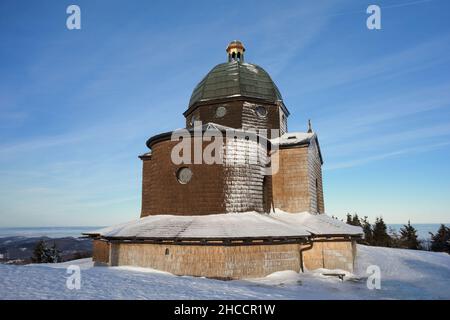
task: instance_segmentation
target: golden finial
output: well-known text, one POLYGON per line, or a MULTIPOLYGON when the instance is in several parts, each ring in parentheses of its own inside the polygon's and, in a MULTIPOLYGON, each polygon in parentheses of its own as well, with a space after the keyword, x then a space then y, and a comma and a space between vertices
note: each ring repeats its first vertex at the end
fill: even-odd
POLYGON ((241 62, 245 61, 244 60, 244 56, 245 48, 241 41, 237 40, 233 40, 235 41, 230 42, 226 49, 226 50, 228 54, 228 62, 236 61, 241 62))

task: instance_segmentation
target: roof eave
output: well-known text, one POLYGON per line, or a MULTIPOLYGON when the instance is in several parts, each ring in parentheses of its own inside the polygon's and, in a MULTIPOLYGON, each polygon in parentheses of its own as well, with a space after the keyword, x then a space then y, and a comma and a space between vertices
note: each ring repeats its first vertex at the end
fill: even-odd
MULTIPOLYGON (((247 132, 242 129, 233 128, 220 125, 210 122, 203 124, 202 127, 202 133, 208 130, 215 129, 220 131, 223 133, 227 130, 242 131, 249 134, 252 132, 247 132)), ((147 146, 150 150, 152 147, 152 145, 158 142, 170 139, 173 133, 177 131, 176 129, 175 131, 171 131, 158 134, 149 138, 146 143, 147 146)), ((272 144, 270 140, 263 136, 255 133, 258 138, 258 142, 262 143, 266 143, 268 150, 271 150, 272 144)), ((188 131, 191 135, 195 133, 196 128, 185 128, 177 130, 184 130, 188 131)))

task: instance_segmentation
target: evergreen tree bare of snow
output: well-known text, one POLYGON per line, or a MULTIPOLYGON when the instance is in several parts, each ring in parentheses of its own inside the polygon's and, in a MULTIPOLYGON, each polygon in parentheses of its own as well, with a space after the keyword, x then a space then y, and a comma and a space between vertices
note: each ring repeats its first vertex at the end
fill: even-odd
POLYGON ((421 245, 419 240, 418 239, 417 231, 410 223, 408 220, 408 224, 403 226, 400 230, 400 247, 408 249, 418 250, 421 249, 421 245))
POLYGON ((392 243, 392 240, 387 231, 387 227, 382 217, 377 217, 375 223, 373 227, 373 245, 375 246, 390 247, 392 243))
POLYGON ((347 213, 346 219, 346 223, 350 225, 352 225, 352 215, 349 213, 347 213))
POLYGON ((376 218, 375 224, 373 226, 369 223, 367 215, 361 220, 356 213, 352 216, 349 212, 347 215, 347 224, 362 227, 364 234, 364 239, 360 240, 359 243, 374 246, 378 246, 389 247, 393 246, 397 242, 388 234, 387 227, 382 217, 376 218))
POLYGON ((390 244, 389 246, 394 248, 398 248, 402 247, 401 244, 400 236, 395 228, 391 227, 389 227, 388 230, 388 234, 390 238, 390 244))
POLYGON ((52 247, 48 247, 44 240, 40 240, 37 244, 35 248, 34 248, 32 260, 35 263, 54 263, 61 262, 61 257, 60 252, 57 248, 55 242, 52 247))
POLYGON ((46 246, 44 241, 42 240, 40 240, 36 245, 34 249, 33 254, 32 261, 35 263, 43 263, 46 258, 46 246))
POLYGON ((372 227, 369 221, 367 216, 365 216, 361 221, 362 226, 364 234, 364 241, 363 239, 362 243, 368 245, 372 245, 373 241, 373 232, 372 227))
POLYGON ((445 252, 450 254, 450 228, 446 227, 443 223, 438 230, 436 234, 430 233, 431 237, 431 249, 432 251, 441 252, 445 252))
POLYGON ((55 242, 52 247, 48 249, 48 258, 49 256, 48 262, 51 263, 56 263, 61 262, 61 258, 60 254, 61 252, 57 249, 56 244, 55 242))
POLYGON ((350 225, 362 227, 364 234, 364 239, 358 240, 358 243, 368 245, 372 245, 373 243, 373 233, 371 224, 368 222, 368 218, 366 215, 363 219, 359 217, 356 213, 352 216, 349 212, 347 215, 347 219, 346 223, 350 225))
POLYGON ((382 217, 377 218, 373 225, 370 223, 367 216, 363 218, 359 218, 358 214, 353 214, 347 213, 346 218, 346 223, 350 225, 363 227, 364 238, 358 241, 358 243, 371 246, 377 246, 399 248, 417 250, 428 250, 440 252, 446 252, 450 254, 450 228, 442 224, 436 234, 430 232, 431 238, 419 240, 418 231, 411 225, 410 221, 400 229, 400 233, 399 235, 395 229, 389 228, 389 230, 382 217))
POLYGON ((361 221, 357 214, 356 213, 352 216, 349 212, 347 215, 347 219, 346 223, 350 225, 357 226, 363 227, 362 226, 361 221))

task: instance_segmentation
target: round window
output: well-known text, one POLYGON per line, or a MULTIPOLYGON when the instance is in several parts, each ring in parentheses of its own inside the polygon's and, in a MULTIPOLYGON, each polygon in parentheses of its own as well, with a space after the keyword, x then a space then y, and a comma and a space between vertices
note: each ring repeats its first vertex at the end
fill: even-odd
POLYGON ((192 178, 193 174, 192 171, 188 168, 184 167, 178 169, 176 174, 177 178, 177 179, 181 184, 185 184, 189 183, 192 178))
POLYGON ((223 106, 219 106, 218 108, 217 106, 216 112, 216 116, 217 118, 221 118, 225 116, 227 112, 227 109, 223 106))
POLYGON ((263 106, 257 106, 255 109, 256 114, 260 117, 266 117, 268 113, 267 109, 263 106))

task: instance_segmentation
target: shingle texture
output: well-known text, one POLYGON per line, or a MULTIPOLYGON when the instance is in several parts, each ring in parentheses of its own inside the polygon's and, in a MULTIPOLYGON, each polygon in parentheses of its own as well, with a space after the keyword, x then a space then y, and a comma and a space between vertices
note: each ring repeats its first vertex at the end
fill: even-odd
POLYGON ((196 87, 193 92, 189 104, 189 108, 196 103, 216 99, 240 96, 260 99, 271 102, 282 101, 282 97, 277 87, 267 72, 259 66, 252 64, 233 61, 234 62, 223 63, 218 65, 211 70, 196 87))

